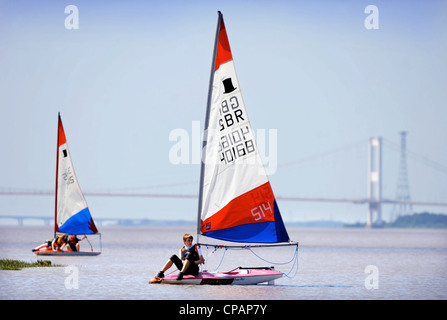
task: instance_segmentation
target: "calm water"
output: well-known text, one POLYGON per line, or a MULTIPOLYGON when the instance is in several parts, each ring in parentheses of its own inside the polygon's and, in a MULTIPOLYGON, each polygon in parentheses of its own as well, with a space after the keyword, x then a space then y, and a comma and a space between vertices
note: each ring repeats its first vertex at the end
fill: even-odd
MULTIPOLYGON (((0 257, 30 261, 45 259, 64 266, 51 268, 26 268, 19 271, 0 271, 0 299, 110 299, 189 299, 193 300, 212 299, 272 299, 276 300, 305 299, 447 299, 447 230, 389 230, 337 229, 288 229, 290 237, 300 242, 298 271, 295 277, 278 279, 274 285, 240 286, 193 286, 149 285, 148 280, 156 274, 169 256, 177 252, 182 243, 181 238, 185 232, 195 234, 194 230, 183 227, 102 227, 103 254, 96 257, 36 257, 30 250, 52 236, 51 228, 42 226, 0 226, 0 257), (72 270, 78 270, 78 288, 72 288, 73 284, 70 280, 74 274, 72 270), (364 272, 369 265, 376 273, 364 272), (366 288, 375 285, 371 290, 366 288)), ((238 266, 263 266, 271 264, 263 261, 247 250, 227 250, 219 270, 226 271, 238 266)), ((294 247, 266 249, 256 251, 261 257, 274 262, 286 262, 293 257, 294 247)), ((204 250, 208 270, 214 270, 221 261, 223 251, 204 250)), ((291 265, 277 265, 275 269, 288 273, 291 265)), ((81 242, 85 249, 89 245, 81 242)))

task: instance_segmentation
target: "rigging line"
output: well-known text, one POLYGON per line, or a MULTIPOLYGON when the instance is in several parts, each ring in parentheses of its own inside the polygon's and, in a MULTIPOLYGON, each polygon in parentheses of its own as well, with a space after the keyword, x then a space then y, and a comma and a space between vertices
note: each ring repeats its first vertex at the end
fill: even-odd
POLYGON ((261 257, 254 252, 250 249, 249 249, 255 256, 264 261, 270 264, 279 265, 285 265, 290 263, 293 261, 291 268, 288 273, 284 273, 284 277, 285 276, 291 279, 295 277, 298 271, 298 246, 296 246, 294 254, 291 260, 287 262, 283 263, 273 262, 267 260, 261 257), (294 268, 296 264, 295 272, 293 276, 289 276, 289 275, 292 271, 294 268))
POLYGON ((93 251, 93 247, 88 238, 85 233, 84 235, 85 239, 87 240, 91 248, 91 251, 93 251))
MULTIPOLYGON (((275 262, 269 261, 263 258, 257 254, 249 247, 228 247, 209 245, 204 245, 208 248, 209 247, 213 248, 214 246, 214 250, 212 253, 216 252, 218 250, 217 249, 221 248, 225 249, 222 255, 222 257, 220 261, 218 266, 214 270, 217 271, 221 265, 224 259, 226 251, 229 250, 244 250, 248 249, 251 253, 261 260, 270 264, 277 265, 283 265, 290 264, 293 260, 293 263, 289 271, 283 275, 289 278, 294 278, 296 275, 298 271, 298 245, 296 245, 295 251, 293 256, 290 261, 284 262, 275 262), (295 272, 293 276, 289 276, 289 275, 293 270, 295 267, 295 272)), ((228 273, 237 269, 238 268, 236 268, 232 270, 227 272, 228 273)))
MULTIPOLYGON (((205 265, 204 263, 205 268, 203 269, 207 270, 208 261, 208 257, 213 254, 217 251, 218 247, 212 246, 207 246, 206 244, 206 248, 208 251, 208 248, 214 248, 214 249, 211 253, 207 253, 206 256, 205 265)), ((227 250, 227 248, 225 248, 218 266, 213 270, 216 271, 217 271, 221 265, 224 259, 225 254, 227 250)), ((199 245, 200 247, 200 244, 199 245)))
POLYGON ((276 265, 285 265, 290 263, 294 260, 296 255, 298 251, 298 247, 297 245, 295 251, 294 255, 290 261, 286 262, 275 262, 269 261, 263 258, 257 254, 250 248, 248 248, 249 251, 257 257, 262 260, 268 263, 276 265))
POLYGON ((169 271, 171 272, 166 273, 166 275, 164 276, 169 275, 175 272, 178 272, 180 270, 176 270, 174 267, 174 270, 169 271))
POLYGON ((298 270, 298 248, 297 246, 295 253, 296 258, 290 270, 287 274, 283 274, 290 279, 294 278, 297 274, 298 270), (289 276, 289 275, 292 271, 295 265, 296 262, 295 274, 294 272, 293 276, 289 276))
MULTIPOLYGON (((224 259, 226 251, 228 250, 226 249, 225 249, 222 255, 222 256, 221 260, 219 264, 215 269, 215 271, 217 271, 221 265, 224 259)), ((215 252, 214 250, 213 252, 215 252)))

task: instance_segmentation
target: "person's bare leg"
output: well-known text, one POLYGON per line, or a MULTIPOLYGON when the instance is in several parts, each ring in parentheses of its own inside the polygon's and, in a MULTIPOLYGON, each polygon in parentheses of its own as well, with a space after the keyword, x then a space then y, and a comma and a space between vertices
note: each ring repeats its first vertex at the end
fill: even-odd
POLYGON ((173 264, 174 263, 170 260, 168 260, 165 264, 161 270, 163 272, 167 271, 173 264))
POLYGON ((185 260, 184 262, 183 260, 183 266, 181 272, 184 273, 186 271, 190 264, 190 261, 189 260, 185 260))
POLYGON ((161 279, 159 279, 164 277, 164 272, 170 268, 173 264, 173 262, 169 259, 165 264, 159 273, 158 273, 156 277, 148 281, 151 283, 157 283, 161 282, 161 279))
POLYGON ((182 269, 178 275, 177 279, 175 280, 181 280, 183 279, 183 275, 185 271, 186 271, 190 264, 190 261, 189 260, 185 260, 183 261, 183 265, 182 269))

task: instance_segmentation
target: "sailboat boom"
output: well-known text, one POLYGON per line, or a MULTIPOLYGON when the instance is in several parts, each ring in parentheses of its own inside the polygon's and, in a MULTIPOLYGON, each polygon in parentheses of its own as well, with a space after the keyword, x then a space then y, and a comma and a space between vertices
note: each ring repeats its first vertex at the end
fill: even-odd
POLYGON ((255 248, 270 247, 291 246, 299 246, 299 242, 289 242, 287 243, 281 243, 263 244, 249 245, 251 244, 243 245, 221 245, 215 244, 197 243, 197 245, 201 246, 218 248, 233 249, 246 249, 255 248))

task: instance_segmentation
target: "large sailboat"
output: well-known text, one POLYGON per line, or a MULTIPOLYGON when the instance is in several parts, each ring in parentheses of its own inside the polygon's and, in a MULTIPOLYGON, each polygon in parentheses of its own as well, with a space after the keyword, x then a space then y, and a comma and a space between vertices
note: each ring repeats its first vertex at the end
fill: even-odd
MULTIPOLYGON (((210 244, 199 243, 202 237, 246 244, 232 246, 216 244, 215 248, 248 248, 266 246, 292 245, 298 247, 298 243, 291 242, 285 227, 271 186, 259 153, 253 132, 242 97, 222 14, 218 11, 218 19, 206 112, 197 219, 197 242, 202 246, 210 244)), ((185 275, 181 281, 176 280, 177 274, 172 274, 164 277, 161 283, 182 284, 253 284, 268 282, 281 278, 284 274, 269 267, 240 267, 227 272, 200 272, 198 276, 185 275)))
POLYGON ((92 256, 101 254, 101 236, 94 222, 76 176, 70 154, 60 114, 58 114, 57 156, 56 174, 55 203, 54 239, 66 235, 66 245, 63 250, 54 250, 50 240, 32 250, 36 255, 68 255, 72 256, 87 255, 92 256), (82 234, 88 242, 91 250, 78 251, 72 250, 69 244, 70 238, 76 243, 75 237, 82 234), (97 235, 99 239, 99 251, 94 249, 89 239, 89 235, 97 235))

